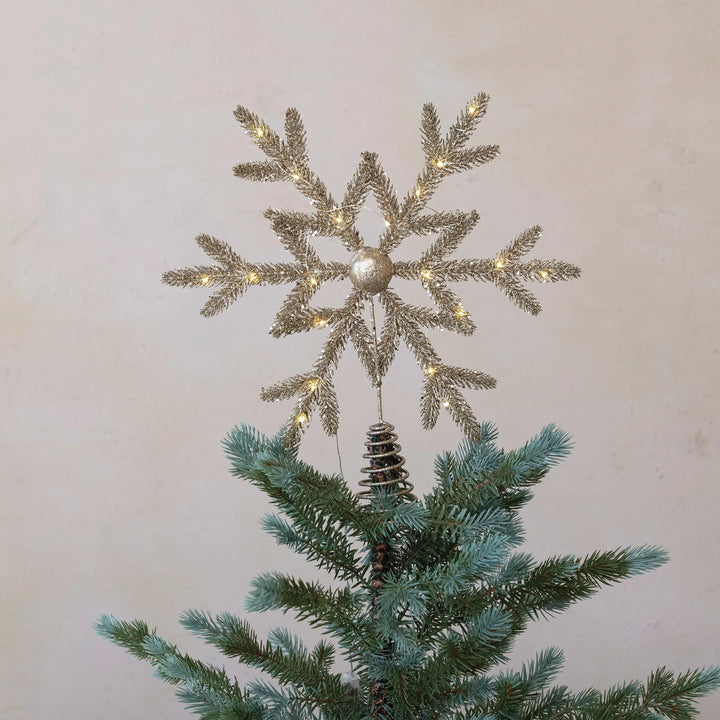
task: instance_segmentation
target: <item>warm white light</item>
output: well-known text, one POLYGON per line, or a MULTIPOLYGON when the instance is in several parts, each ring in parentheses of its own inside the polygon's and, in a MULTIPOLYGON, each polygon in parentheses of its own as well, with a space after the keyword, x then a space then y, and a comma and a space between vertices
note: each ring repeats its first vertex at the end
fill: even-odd
POLYGON ((210 276, 206 274, 201 277, 200 280, 203 285, 207 285, 210 281, 210 276))
POLYGON ((442 403, 445 408, 448 408, 450 404, 446 399, 443 403, 442 403))
POLYGON ((434 164, 439 168, 442 169, 445 165, 446 164, 443 158, 437 158, 434 164))
POLYGON ((255 130, 257 137, 263 137, 264 135, 264 128, 260 126, 257 126, 255 130))
POLYGON ((436 371, 436 368, 432 366, 429 366, 425 368, 425 373, 429 376, 433 375, 436 371))
POLYGON ((388 220, 385 220, 385 227, 388 228, 392 225, 391 224, 388 220))
POLYGON ((257 273, 250 271, 252 272, 247 273, 246 278, 246 282, 249 284, 255 284, 259 283, 259 277, 257 273))
POLYGON ((312 276, 309 276, 308 279, 309 284, 312 286, 316 286, 318 285, 318 281, 316 277, 312 276))
POLYGON ((422 269, 420 272, 421 277, 426 280, 428 280, 432 278, 432 273, 430 270, 426 269, 422 269))
POLYGON ((298 425, 301 425, 307 422, 308 418, 307 414, 305 413, 301 413, 296 416, 295 420, 298 425))
POLYGON ((461 319, 467 316, 468 314, 464 308, 461 304, 456 307, 455 312, 456 316, 460 319, 461 319))
POLYGON ((417 186, 415 190, 415 193, 416 197, 420 197, 422 193, 422 188, 419 186, 417 186))
POLYGON ((317 390, 321 383, 321 379, 319 378, 315 378, 307 382, 307 389, 311 392, 313 392, 317 390))
POLYGON ((540 274, 543 279, 545 279, 547 278, 549 274, 548 271, 542 270, 541 269, 540 274))
POLYGON ((294 180, 298 180, 300 179, 300 175, 297 173, 293 173, 292 175, 292 179, 294 180))
POLYGON ((335 215, 334 220, 336 224, 342 224, 344 219, 342 214, 343 213, 339 212, 335 215))
POLYGON ((469 106, 468 107, 468 113, 472 115, 473 114, 478 110, 474 104, 469 106))
POLYGON ((505 263, 503 259, 504 258, 497 258, 495 261, 495 265, 496 269, 501 269, 505 267, 505 263))
POLYGON ((313 322, 313 327, 317 328, 321 328, 327 325, 327 320, 323 318, 317 317, 316 317, 313 322))

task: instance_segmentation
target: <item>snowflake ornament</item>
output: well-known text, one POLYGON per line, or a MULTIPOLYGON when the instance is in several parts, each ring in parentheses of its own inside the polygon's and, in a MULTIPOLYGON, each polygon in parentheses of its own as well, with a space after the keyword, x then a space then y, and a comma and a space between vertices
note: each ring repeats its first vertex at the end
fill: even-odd
POLYGON ((382 421, 382 383, 402 339, 424 371, 421 411, 422 424, 427 430, 435 425, 442 406, 469 438, 480 439, 480 426, 460 389, 494 388, 495 380, 483 372, 443 364, 424 330, 443 329, 470 336, 476 328, 467 310, 447 283, 477 281, 494 283, 520 308, 535 315, 542 309, 533 295, 523 286, 523 281, 555 282, 580 276, 579 267, 556 260, 522 260, 540 238, 541 228, 534 225, 489 259, 455 259, 450 256, 480 219, 477 211, 423 212, 443 178, 487 162, 500 154, 497 146, 464 147, 487 109, 488 96, 481 92, 469 102, 443 137, 436 110, 429 102, 422 109, 421 136, 426 162, 413 187, 399 200, 375 153, 364 153, 341 201, 336 201, 308 164, 305 130, 296 108, 286 112, 284 139, 249 110, 239 106, 234 115, 269 160, 241 163, 233 169, 238 177, 258 181, 290 181, 311 203, 315 212, 307 213, 268 209, 265 213, 277 237, 294 259, 286 263, 249 263, 237 255, 226 243, 204 234, 196 238, 199 245, 217 264, 165 272, 162 281, 173 286, 217 288, 200 313, 209 317, 223 311, 252 285, 292 284, 269 332, 277 338, 314 329, 328 335, 311 369, 262 390, 261 398, 271 401, 297 398, 284 430, 287 444, 295 445, 316 410, 327 434, 337 433, 339 410, 332 377, 347 343, 351 342, 378 393, 378 415, 382 421), (355 226, 356 218, 371 192, 384 218, 385 229, 374 246, 367 245, 355 226), (323 284, 348 280, 352 288, 343 306, 336 308, 314 306, 310 303, 323 284), (405 303, 391 286, 395 278, 420 282, 435 304, 433 309, 405 303), (416 261, 393 261, 391 254, 407 237, 434 235, 434 240, 416 261), (314 236, 336 238, 349 252, 348 262, 323 262, 311 244, 314 236), (375 297, 384 310, 384 323, 379 335, 375 324, 375 297), (370 307, 370 325, 365 321, 364 307, 370 307))

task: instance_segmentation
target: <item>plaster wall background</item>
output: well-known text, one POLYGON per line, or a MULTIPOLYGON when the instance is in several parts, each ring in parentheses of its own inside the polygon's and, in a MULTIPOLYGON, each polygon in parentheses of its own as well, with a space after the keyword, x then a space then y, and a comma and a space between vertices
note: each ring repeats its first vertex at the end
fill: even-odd
MULTIPOLYGON (((230 478, 218 441, 232 425, 246 421, 271 434, 284 421, 289 405, 261 403, 258 388, 308 366, 319 346, 316 334, 276 341, 266 333, 285 288, 257 289, 215 320, 199 317, 203 292, 169 289, 158 282, 162 271, 205 261, 192 239, 203 231, 228 241, 246 258, 280 260, 284 255, 261 214, 266 206, 303 208, 291 186, 250 184, 232 178, 233 163, 260 157, 231 115, 240 102, 280 128, 286 106, 298 106, 306 123, 312 165, 337 196, 365 149, 376 150, 399 192, 410 186, 422 162, 417 129, 421 103, 435 101, 445 126, 478 89, 491 94, 489 113, 474 138, 503 148, 499 160, 445 182, 432 207, 480 209, 482 221, 460 249, 465 256, 489 256, 531 223, 546 228, 536 256, 565 258, 584 268, 581 281, 537 288, 545 311, 536 319, 519 312, 493 286, 461 287, 463 299, 481 329, 472 339, 435 335, 441 356, 497 376, 499 389, 470 395, 478 416, 498 422, 504 447, 516 447, 551 421, 575 435, 576 452, 541 485, 526 514, 529 550, 540 556, 646 543, 665 545, 672 561, 660 570, 599 593, 558 619, 535 624, 515 649, 515 665, 549 644, 564 648, 568 664, 561 680, 574 688, 609 685, 665 664, 676 670, 720 662, 717 544, 720 371, 717 324, 720 209, 717 201, 720 5, 690 1, 404 2, 53 2, 18 3, 4 14, 0 52, 2 190, 0 194, 0 539, 0 717, 17 720, 47 716, 189 718, 146 667, 94 635, 90 627, 101 612, 146 619, 167 638, 209 660, 216 657, 181 631, 175 620, 185 607, 240 611, 251 577, 270 568, 308 575, 303 563, 260 533, 259 517, 270 508, 259 492, 230 478)), ((386 415, 397 427, 417 488, 429 490, 433 455, 458 444, 458 431, 447 419, 430 435, 420 428, 417 411, 420 371, 403 351, 387 384, 386 415)), ((340 443, 346 475, 357 476, 365 429, 373 421, 374 401, 350 353, 337 376, 343 413, 340 443)), ((317 427, 309 430, 302 454, 323 469, 336 470, 335 446, 317 427)), ((705 718, 720 713, 720 694, 702 702, 705 718)), ((261 615, 252 619, 261 632, 286 619, 261 615)), ((368 213, 361 227, 372 238, 378 219, 368 213)))

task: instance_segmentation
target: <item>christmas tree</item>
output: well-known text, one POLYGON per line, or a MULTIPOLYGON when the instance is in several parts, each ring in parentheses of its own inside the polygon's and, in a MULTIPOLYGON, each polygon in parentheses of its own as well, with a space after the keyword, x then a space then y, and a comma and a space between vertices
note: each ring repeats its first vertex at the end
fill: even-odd
POLYGON ((451 716, 469 720, 680 719, 695 716, 695 700, 720 685, 720 668, 693 669, 678 675, 660 667, 644 682, 623 682, 605 691, 573 692, 553 682, 564 662, 561 650, 548 648, 517 670, 504 667, 515 637, 533 620, 558 613, 604 586, 656 568, 667 559, 662 549, 646 546, 537 560, 519 549, 524 539, 519 511, 532 498, 532 488, 572 449, 569 436, 551 424, 517 451, 499 449, 495 427, 478 422, 461 390, 494 387, 494 378, 480 371, 444 364, 424 330, 440 328, 469 336, 476 329, 467 310, 448 284, 472 280, 495 283, 521 309, 536 315, 541 307, 522 281, 554 282, 579 276, 579 268, 560 260, 522 260, 540 237, 540 227, 528 228, 490 259, 449 258, 478 221, 477 212, 429 210, 428 202, 444 177, 487 162, 500 152, 496 146, 465 147, 488 105, 482 92, 469 101, 444 136, 434 106, 423 107, 421 131, 426 164, 406 196, 399 200, 375 154, 365 153, 339 203, 309 166, 303 125, 295 109, 287 111, 284 140, 255 114, 240 106, 235 116, 269 159, 237 165, 235 175, 255 181, 290 181, 312 204, 314 213, 267 210, 274 233, 294 258, 288 263, 248 263, 221 240, 202 234, 197 242, 216 263, 167 272, 163 280, 171 285, 216 288, 201 313, 214 316, 256 284, 292 284, 270 331, 277 337, 310 330, 328 334, 313 367, 262 390, 264 400, 296 399, 292 413, 280 432, 270 439, 247 425, 235 428, 223 442, 234 473, 263 490, 280 512, 263 518, 263 527, 279 543, 301 553, 333 579, 326 584, 268 572, 255 579, 245 607, 251 611, 284 610, 329 636, 310 649, 288 630, 278 628, 261 641, 245 619, 225 612, 215 616, 193 610, 182 615, 181 624, 229 657, 267 673, 275 682, 256 680, 243 687, 223 668, 195 660, 161 638, 142 621, 103 616, 96 627, 103 636, 154 666, 160 678, 176 686, 179 699, 205 720, 348 719, 428 720, 451 716), (298 457, 301 435, 316 412, 327 434, 336 435, 340 411, 332 379, 347 343, 352 344, 377 393, 378 419, 368 430, 361 492, 354 493, 341 475, 322 474, 298 457), (436 457, 434 490, 416 499, 394 427, 383 419, 382 382, 402 340, 424 372, 420 407, 423 427, 432 429, 443 407, 465 435, 457 450, 436 457), (376 247, 366 245, 355 225, 356 217, 372 193, 386 224, 376 247), (323 283, 348 280, 352 287, 342 308, 309 305, 323 283), (390 287, 394 277, 421 283, 434 303, 434 309, 408 304, 390 287), (348 263, 322 261, 310 241, 316 235, 338 239, 351 255, 348 263), (416 261, 393 261, 389 255, 409 236, 435 237, 416 261), (381 330, 376 321, 375 298, 384 312, 381 330), (338 672, 335 663, 338 654, 349 671, 338 672))

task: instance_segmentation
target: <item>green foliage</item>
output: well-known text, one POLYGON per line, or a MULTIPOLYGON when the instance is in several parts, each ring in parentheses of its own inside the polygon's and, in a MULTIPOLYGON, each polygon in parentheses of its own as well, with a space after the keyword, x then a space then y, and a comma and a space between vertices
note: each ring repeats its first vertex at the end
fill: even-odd
MULTIPOLYGON (((192 659, 161 639, 141 621, 126 622, 104 615, 97 625, 98 633, 153 666, 161 679, 176 686, 179 699, 205 720, 367 720, 374 715, 372 696, 379 683, 387 689, 388 701, 381 709, 395 720, 438 720, 451 714, 460 720, 682 720, 696 716, 695 701, 720 685, 720 668, 693 670, 677 675, 661 667, 647 681, 622 683, 604 692, 592 689, 578 693, 553 684, 563 665, 563 653, 554 647, 543 651, 517 671, 495 668, 506 661, 514 639, 534 619, 555 615, 606 586, 659 567, 667 558, 663 549, 647 546, 594 552, 585 557, 559 556, 539 561, 517 549, 524 539, 519 509, 531 498, 531 490, 571 449, 570 437, 551 424, 518 450, 506 451, 496 446, 496 428, 484 424, 482 441, 465 440, 455 452, 442 454, 435 462, 436 487, 420 501, 409 502, 381 495, 362 505, 339 476, 320 474, 284 446, 282 437, 267 438, 248 427, 235 428, 223 442, 234 473, 264 491, 279 511, 262 519, 262 527, 278 542, 303 555, 330 575, 330 582, 308 581, 274 572, 256 577, 246 602, 247 611, 284 610, 320 629, 335 642, 323 641, 311 649, 282 627, 261 641, 247 621, 224 612, 214 616, 194 609, 181 616, 182 625, 230 657, 265 674, 242 689, 222 669, 192 659), (377 542, 390 549, 380 585, 373 587, 371 580, 372 547, 377 542), (344 685, 335 665, 337 652, 341 668, 351 662, 359 679, 360 690, 344 685)), ((427 144, 435 142, 433 119, 429 113, 424 133, 427 144)))
POLYGON ((149 631, 147 625, 141 621, 123 622, 109 615, 103 615, 96 625, 97 632, 134 655, 149 662, 155 667, 157 676, 167 683, 178 686, 177 697, 204 720, 260 720, 264 715, 264 708, 250 693, 239 688, 237 681, 231 681, 224 670, 198 661, 180 653, 175 646, 168 644, 154 633, 149 631))

